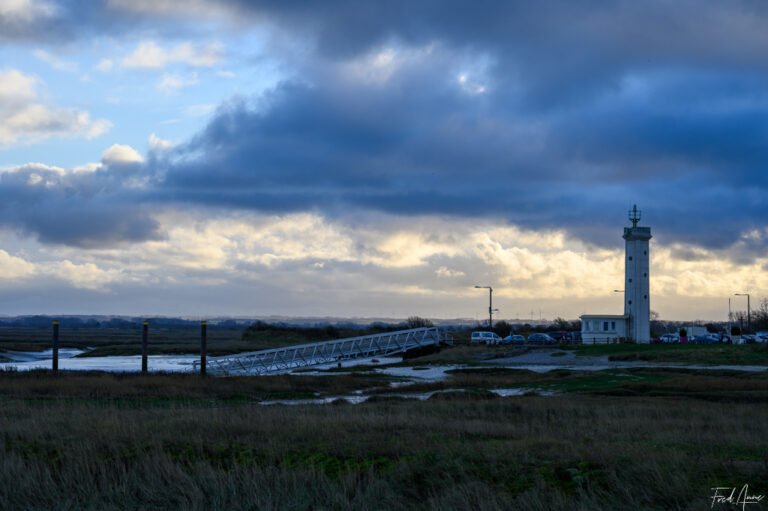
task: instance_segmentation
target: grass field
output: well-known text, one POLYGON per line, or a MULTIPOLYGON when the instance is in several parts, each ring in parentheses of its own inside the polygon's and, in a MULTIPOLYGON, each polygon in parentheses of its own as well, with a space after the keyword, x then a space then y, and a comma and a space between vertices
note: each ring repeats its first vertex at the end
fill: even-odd
POLYGON ((205 379, 190 375, 117 375, 97 373, 0 373, 0 509, 555 509, 710 509, 711 487, 750 485, 751 493, 768 493, 768 381, 765 374, 714 373, 643 370, 594 374, 561 372, 547 374, 470 368, 455 372, 447 382, 430 385, 478 391, 443 394, 424 402, 390 399, 358 405, 294 406, 261 406, 260 399, 382 391, 388 380, 372 374, 205 379), (529 396, 493 399, 481 389, 520 385, 566 392, 552 397, 529 396))
POLYGON ((608 356, 609 360, 620 361, 638 361, 682 363, 720 365, 743 364, 768 365, 768 347, 765 343, 740 345, 716 344, 699 345, 695 344, 622 344, 600 345, 576 345, 569 348, 577 350, 577 355, 586 356, 608 356))

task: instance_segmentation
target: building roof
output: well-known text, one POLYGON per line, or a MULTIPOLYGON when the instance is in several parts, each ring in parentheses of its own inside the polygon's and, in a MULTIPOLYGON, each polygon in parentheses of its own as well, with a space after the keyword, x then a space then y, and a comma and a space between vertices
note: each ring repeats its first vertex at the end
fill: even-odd
POLYGON ((629 315, 623 315, 601 314, 585 314, 580 316, 580 319, 628 319, 629 315))

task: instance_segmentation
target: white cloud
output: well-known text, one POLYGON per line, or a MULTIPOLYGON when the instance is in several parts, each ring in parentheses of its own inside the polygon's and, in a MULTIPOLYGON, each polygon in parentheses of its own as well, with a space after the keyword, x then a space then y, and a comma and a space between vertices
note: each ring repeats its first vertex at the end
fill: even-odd
POLYGON ((2 0, 0 3, 0 17, 19 22, 30 22, 40 18, 44 18, 53 16, 57 10, 55 6, 49 2, 40 0, 2 0))
POLYGON ((174 144, 172 141, 166 140, 159 137, 153 132, 149 137, 148 142, 150 150, 155 151, 163 151, 173 148, 174 144))
POLYGON ((221 43, 212 42, 204 46, 185 42, 169 48, 163 48, 153 41, 145 41, 140 43, 135 50, 121 61, 121 65, 126 68, 161 69, 173 64, 184 64, 194 67, 212 67, 221 60, 223 51, 221 43))
POLYGON ((0 70, 0 144, 13 144, 19 142, 33 142, 53 136, 78 136, 93 139, 111 129, 111 122, 101 119, 92 120, 88 112, 70 108, 51 107, 40 102, 36 93, 37 79, 16 70, 0 70))
POLYGON ((224 16, 232 17, 236 11, 224 4, 210 0, 185 0, 182 5, 176 0, 108 0, 108 5, 113 8, 127 12, 139 14, 174 17, 191 17, 200 19, 204 19, 213 16, 219 17, 224 16))
POLYGON ((198 83, 198 79, 197 72, 186 76, 166 73, 160 79, 156 86, 157 89, 163 92, 168 93, 174 92, 184 88, 192 86, 198 83))
POLYGON ((28 277, 34 274, 35 268, 33 264, 21 258, 13 256, 5 251, 0 249, 0 280, 14 280, 28 277))
POLYGON ((105 58, 100 60, 96 67, 97 70, 105 73, 111 71, 114 67, 114 63, 113 59, 105 58))
POLYGON ((78 68, 78 64, 75 62, 66 61, 55 55, 41 49, 33 51, 33 55, 38 59, 47 64, 52 68, 59 71, 70 72, 75 72, 78 68))
POLYGON ((35 92, 36 80, 34 77, 27 75, 15 70, 5 70, 0 72, 0 109, 9 105, 25 103, 35 98, 36 94, 35 92))
POLYGON ((95 291, 108 291, 108 284, 123 280, 124 276, 120 270, 114 269, 104 269, 92 263, 88 263, 76 264, 69 260, 64 260, 60 262, 43 264, 39 265, 38 272, 48 277, 60 278, 69 282, 73 287, 95 291))
MULTIPOLYGON (((108 293, 114 286, 157 285, 170 295, 187 285, 209 290, 212 298, 244 287, 266 290, 281 288, 297 294, 289 300, 297 306, 293 313, 300 314, 309 307, 332 314, 341 309, 356 315, 377 300, 385 312, 412 307, 422 315, 459 316, 482 312, 487 299, 474 288, 474 284, 494 285, 494 304, 502 309, 501 318, 544 308, 544 316, 574 318, 584 312, 621 312, 621 298, 611 291, 623 283, 623 242, 617 230, 615 249, 595 249, 558 231, 530 231, 492 221, 478 222, 424 217, 410 218, 376 217, 351 226, 312 213, 271 216, 250 213, 213 215, 192 210, 168 210, 155 215, 163 227, 165 238, 112 249, 43 248, 30 240, 28 248, 13 255, 0 251, 0 275, 7 280, 60 278, 81 289, 108 293)), ((724 300, 735 289, 768 289, 768 275, 760 268, 768 262, 766 256, 746 266, 733 263, 716 251, 701 250, 694 262, 675 258, 681 247, 652 246, 652 307, 667 318, 700 316, 695 305, 724 300)), ((30 186, 44 186, 70 171, 31 163, 19 175, 30 186)), ((179 295, 179 309, 209 309, 212 305, 179 295)), ((129 160, 138 156, 131 148, 115 146, 106 152, 123 153, 129 160)), ((4 248, 14 244, 3 238, 4 248)))
POLYGON ((457 78, 457 82, 462 90, 467 93, 471 95, 477 95, 484 94, 487 90, 486 86, 479 82, 472 80, 466 73, 460 73, 457 78))
POLYGON ((128 145, 114 144, 105 150, 100 160, 105 164, 123 163, 139 163, 143 162, 143 158, 135 149, 128 145))
POLYGON ((444 278, 448 278, 461 277, 465 276, 465 272, 454 270, 444 266, 442 266, 435 270, 435 274, 439 277, 444 278))

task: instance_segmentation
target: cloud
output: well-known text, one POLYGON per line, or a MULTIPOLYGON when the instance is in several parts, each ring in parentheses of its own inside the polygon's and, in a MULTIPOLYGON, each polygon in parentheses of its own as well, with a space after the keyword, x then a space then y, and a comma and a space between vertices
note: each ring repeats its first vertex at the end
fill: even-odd
POLYGON ((109 72, 113 69, 115 64, 113 60, 108 58, 104 58, 99 61, 96 67, 97 70, 105 73, 109 72))
MULTIPOLYGON (((562 228, 577 237, 604 247, 612 242, 609 232, 637 202, 663 242, 679 241, 709 248, 731 247, 745 231, 763 226, 768 209, 758 190, 766 190, 763 169, 768 162, 764 91, 768 75, 756 70, 721 70, 721 56, 712 49, 711 61, 696 69, 640 66, 631 54, 601 93, 573 96, 563 105, 537 103, 523 85, 507 91, 498 53, 475 52, 434 41, 419 47, 390 42, 359 54, 335 53, 323 65, 309 66, 303 80, 285 81, 260 98, 236 98, 222 105, 204 130, 176 150, 163 165, 166 176, 162 186, 172 189, 174 198, 190 203, 273 212, 320 211, 347 217, 362 211, 380 211, 414 216, 432 214, 500 219, 528 228, 562 228)), ((577 82, 558 77, 558 87, 581 87, 577 82)), ((550 47, 546 65, 558 62, 550 47)))
POLYGON ((110 122, 102 119, 92 120, 88 112, 70 108, 51 107, 40 102, 36 90, 38 80, 17 70, 0 70, 0 144, 5 145, 34 142, 53 136, 78 136, 88 138, 95 138, 109 130, 111 126, 110 122))
POLYGON ((166 93, 170 93, 198 84, 198 77, 196 73, 185 76, 165 73, 155 87, 159 90, 166 93))
POLYGON ((148 140, 150 150, 155 152, 160 151, 165 151, 171 149, 174 145, 173 141, 166 140, 159 137, 156 134, 152 133, 148 140))
POLYGON ((55 7, 49 2, 38 0, 5 0, 0 6, 0 19, 16 20, 24 22, 28 22, 40 17, 48 17, 54 14, 56 11, 55 7))
POLYGON ((100 160, 106 165, 113 164, 138 163, 143 162, 143 157, 133 148, 127 145, 114 144, 104 151, 100 160))
POLYGON ((218 43, 210 43, 206 45, 195 45, 189 42, 181 43, 169 48, 163 48, 154 41, 145 41, 140 43, 132 53, 122 59, 121 64, 124 68, 135 69, 162 69, 172 64, 184 64, 191 67, 212 67, 222 59, 222 45, 218 43))
POLYGON ((0 250, 0 280, 8 280, 25 278, 34 274, 34 265, 23 259, 9 254, 5 250, 0 250))
POLYGON ((68 281, 73 287, 95 291, 107 291, 107 286, 112 283, 121 281, 123 278, 122 272, 114 269, 104 269, 92 263, 76 264, 69 260, 65 260, 60 262, 44 266, 41 270, 42 274, 68 281))
POLYGON ((227 2, 220 2, 208 0, 186 0, 182 8, 176 0, 107 0, 107 5, 115 10, 136 14, 175 18, 190 17, 196 19, 206 19, 212 17, 233 17, 238 15, 227 2))
MULTIPOLYGON (((433 215, 501 221, 528 229, 560 229, 599 248, 613 245, 612 231, 634 202, 640 205, 659 242, 687 244, 712 250, 745 246, 744 233, 764 230, 767 211, 764 167, 768 163, 765 88, 768 83, 766 20, 768 9, 757 3, 708 2, 655 0, 643 3, 618 1, 599 6, 568 1, 536 6, 528 2, 491 2, 483 10, 463 2, 424 3, 417 11, 404 2, 361 6, 353 2, 288 4, 277 2, 194 2, 186 12, 171 2, 128 2, 117 0, 95 5, 90 16, 71 24, 74 35, 113 30, 157 37, 142 41, 118 64, 136 69, 205 68, 221 62, 223 51, 215 43, 167 42, 163 36, 185 41, 191 32, 209 37, 207 15, 236 17, 240 26, 271 33, 270 50, 294 67, 293 77, 260 97, 236 97, 219 106, 204 130, 145 162, 145 200, 162 204, 178 202, 195 206, 285 214, 320 212, 337 218, 355 218, 373 212, 414 217, 433 215), (109 13, 115 21, 99 26, 109 13)), ((170 70, 161 83, 167 91, 191 82, 189 76, 170 70)), ((762 236, 733 257, 752 258, 768 243, 762 236)), ((49 15, 67 18, 76 2, 49 15)))
POLYGON ((70 72, 76 72, 78 68, 77 62, 66 61, 55 55, 41 49, 33 51, 34 56, 54 69, 59 71, 70 72))
POLYGON ((113 246, 163 237, 159 223, 152 217, 152 209, 143 204, 143 190, 150 177, 142 175, 143 167, 136 159, 137 155, 129 146, 113 146, 105 152, 102 164, 71 170, 34 163, 27 164, 0 172, 0 224, 15 231, 35 238, 44 243, 75 246, 86 248, 113 246))

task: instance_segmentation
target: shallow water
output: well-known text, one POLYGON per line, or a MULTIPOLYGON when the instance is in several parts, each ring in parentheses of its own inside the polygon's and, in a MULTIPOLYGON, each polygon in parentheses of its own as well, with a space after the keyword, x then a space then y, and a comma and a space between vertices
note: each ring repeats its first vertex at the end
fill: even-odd
MULTIPOLYGON (((141 355, 123 356, 89 357, 74 358, 85 351, 74 349, 59 349, 59 370, 101 371, 116 372, 139 372, 141 368, 141 355)), ((0 363, 0 370, 15 370, 52 369, 52 349, 41 352, 6 352, 2 355, 11 361, 0 363)), ((198 355, 156 355, 149 357, 148 370, 152 372, 191 372, 195 370, 193 364, 200 359, 198 355)))
MULTIPOLYGON (((533 354, 486 361, 484 365, 474 365, 473 368, 501 367, 543 373, 556 370, 597 371, 612 369, 645 368, 676 368, 702 370, 723 370, 753 372, 768 371, 768 366, 748 365, 728 365, 656 364, 644 362, 612 362, 605 357, 577 357, 571 356, 551 357, 551 352, 541 351, 533 354)), ((349 368, 357 366, 373 366, 371 373, 388 375, 405 379, 400 385, 416 381, 440 381, 448 378, 448 371, 468 367, 454 364, 404 367, 391 365, 401 362, 400 357, 373 357, 362 359, 345 360, 337 363, 315 366, 312 371, 284 372, 291 374, 330 376, 349 373, 326 371, 336 367, 349 368)), ((59 350, 59 369, 64 370, 98 370, 112 372, 139 372, 141 368, 141 355, 121 356, 89 357, 76 358, 83 350, 64 348, 59 350)), ((1 355, 10 361, 0 363, 0 370, 14 370, 51 369, 52 349, 39 352, 5 352, 1 355)), ((154 355, 149 357, 148 368, 150 372, 194 372, 198 370, 199 354, 182 355, 154 355)))
MULTIPOLYGON (((314 404, 319 405, 330 404, 337 401, 342 400, 354 405, 360 404, 365 402, 372 398, 394 398, 424 401, 432 397, 437 394, 461 392, 467 392, 466 389, 457 388, 415 393, 411 392, 388 393, 371 395, 363 395, 359 393, 348 395, 340 395, 311 399, 289 400, 274 400, 262 401, 258 404, 265 405, 309 405, 314 404)), ((489 389, 490 392, 501 397, 520 396, 534 392, 540 395, 555 395, 555 393, 538 389, 524 388, 506 388, 504 389, 489 389)))

